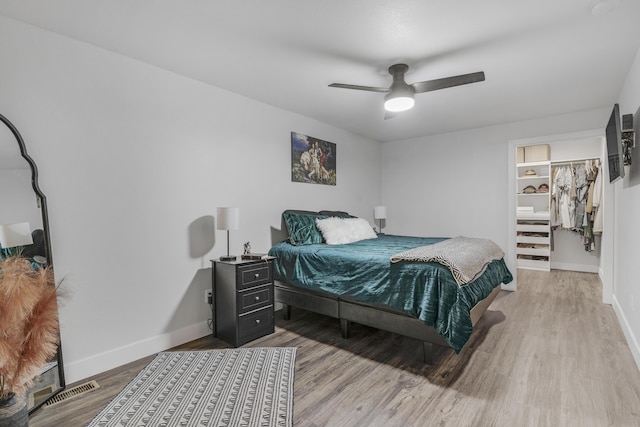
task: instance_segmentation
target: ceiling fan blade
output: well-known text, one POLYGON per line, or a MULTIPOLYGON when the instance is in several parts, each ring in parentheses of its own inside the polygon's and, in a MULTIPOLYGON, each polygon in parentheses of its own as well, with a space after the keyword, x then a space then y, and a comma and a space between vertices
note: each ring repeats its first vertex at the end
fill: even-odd
POLYGON ((390 92, 388 88, 373 87, 347 84, 335 83, 333 83, 328 86, 331 87, 350 89, 368 91, 385 93, 390 92))
POLYGON ((410 84, 415 88, 416 93, 421 93, 431 91, 462 85, 484 81, 485 77, 484 72, 471 73, 426 81, 410 84))
POLYGON ((386 120, 394 118, 397 116, 397 113, 388 111, 385 111, 384 120, 386 120))

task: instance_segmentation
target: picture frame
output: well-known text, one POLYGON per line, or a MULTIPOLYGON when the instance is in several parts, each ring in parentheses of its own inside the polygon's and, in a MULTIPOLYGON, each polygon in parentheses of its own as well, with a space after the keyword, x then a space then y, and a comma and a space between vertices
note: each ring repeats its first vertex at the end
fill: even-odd
POLYGON ((291 182, 309 183, 335 186, 337 181, 337 174, 336 170, 337 158, 337 148, 335 143, 330 142, 293 131, 291 133, 291 182))

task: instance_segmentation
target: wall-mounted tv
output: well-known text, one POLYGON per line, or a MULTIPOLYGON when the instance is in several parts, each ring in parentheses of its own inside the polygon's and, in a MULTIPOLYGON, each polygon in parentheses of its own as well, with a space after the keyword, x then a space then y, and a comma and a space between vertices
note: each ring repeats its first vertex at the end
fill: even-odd
POLYGON ((619 105, 615 104, 607 125, 606 128, 606 137, 608 161, 609 181, 612 183, 623 177, 624 177, 624 163, 620 120, 619 105))

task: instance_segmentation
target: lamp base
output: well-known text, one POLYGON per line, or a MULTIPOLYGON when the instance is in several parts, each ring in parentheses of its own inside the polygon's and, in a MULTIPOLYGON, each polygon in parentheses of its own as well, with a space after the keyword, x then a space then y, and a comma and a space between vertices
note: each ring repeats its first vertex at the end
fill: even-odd
POLYGON ((225 256, 222 256, 218 259, 221 261, 235 261, 237 258, 237 256, 233 255, 229 255, 225 256))

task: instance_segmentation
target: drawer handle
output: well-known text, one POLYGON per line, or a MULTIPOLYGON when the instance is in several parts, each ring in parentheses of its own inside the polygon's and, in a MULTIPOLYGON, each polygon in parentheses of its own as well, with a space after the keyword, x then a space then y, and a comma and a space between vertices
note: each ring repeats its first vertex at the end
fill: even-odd
POLYGON ((258 297, 257 295, 255 298, 256 301, 259 301, 260 299, 259 295, 258 297))
POLYGON ((255 277, 256 279, 260 277, 259 273, 255 273, 255 277))
POLYGON ((256 319, 256 324, 260 324, 260 319, 256 319))

